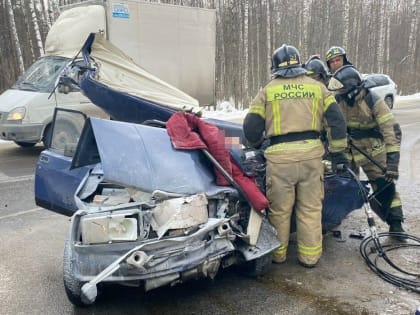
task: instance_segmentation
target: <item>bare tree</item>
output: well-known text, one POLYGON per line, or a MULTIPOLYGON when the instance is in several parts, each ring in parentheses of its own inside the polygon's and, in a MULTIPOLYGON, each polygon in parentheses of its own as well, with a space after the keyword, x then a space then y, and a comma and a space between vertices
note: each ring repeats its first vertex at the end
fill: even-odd
MULTIPOLYGON (((420 90, 420 41, 418 37, 420 33, 420 0, 174 0, 149 0, 152 2, 212 8, 216 10, 216 100, 232 100, 238 107, 247 106, 260 87, 266 84, 270 77, 271 53, 284 43, 294 45, 300 50, 303 60, 313 54, 320 54, 323 59, 330 46, 341 46, 346 49, 350 61, 362 72, 386 72, 397 82, 402 93, 412 93, 420 90)), ((0 64, 5 71, 0 72, 0 91, 10 86, 24 69, 41 55, 47 32, 58 15, 59 6, 71 4, 78 0, 2 0, 0 6, 0 27, 7 32, 0 32, 0 64)))
POLYGON ((12 41, 11 45, 12 43, 14 46, 17 59, 17 65, 20 72, 21 73, 25 72, 24 71, 24 64, 21 50, 15 21, 14 17, 14 13, 12 5, 11 0, 6 0, 6 5, 8 9, 9 21, 9 25, 11 33, 12 41))
POLYGON ((40 31, 37 16, 35 10, 34 0, 30 0, 29 2, 29 6, 31 18, 33 24, 36 41, 37 46, 39 54, 39 55, 43 55, 44 53, 44 49, 40 31))

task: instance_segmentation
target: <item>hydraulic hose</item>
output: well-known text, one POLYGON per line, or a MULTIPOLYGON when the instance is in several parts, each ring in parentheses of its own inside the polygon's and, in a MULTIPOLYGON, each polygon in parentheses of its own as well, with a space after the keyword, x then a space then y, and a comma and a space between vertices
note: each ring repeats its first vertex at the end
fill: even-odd
MULTIPOLYGON (((371 235, 363 240, 360 245, 360 252, 369 268, 383 279, 392 284, 412 291, 420 294, 420 272, 412 272, 401 268, 389 258, 388 254, 392 251, 401 250, 415 250, 420 251, 420 238, 411 235, 400 233, 379 233, 375 238, 371 235), (390 236, 404 236, 408 243, 397 243, 382 245, 380 239, 389 237, 390 236), (391 268, 386 269, 382 267, 381 261, 386 262, 391 268)), ((413 262, 418 266, 419 262, 413 262)), ((414 255, 414 257, 418 257, 418 255, 414 255)))
POLYGON ((369 203, 369 197, 358 177, 350 168, 344 169, 351 175, 358 185, 364 200, 364 209, 366 214, 370 232, 370 236, 363 239, 360 245, 360 251, 361 255, 370 269, 384 280, 392 284, 420 294, 420 263, 417 258, 420 257, 420 238, 406 233, 387 232, 381 233, 377 233, 372 210, 369 203), (409 255, 399 255, 399 257, 409 256, 413 256, 414 269, 418 271, 406 270, 396 264, 390 257, 389 253, 398 250, 404 250, 412 253, 409 255), (405 239, 404 243, 400 242, 382 245, 381 240, 390 237, 405 239), (385 262, 390 268, 384 269, 385 264, 380 262, 385 262), (417 251, 417 255, 414 253, 417 251))

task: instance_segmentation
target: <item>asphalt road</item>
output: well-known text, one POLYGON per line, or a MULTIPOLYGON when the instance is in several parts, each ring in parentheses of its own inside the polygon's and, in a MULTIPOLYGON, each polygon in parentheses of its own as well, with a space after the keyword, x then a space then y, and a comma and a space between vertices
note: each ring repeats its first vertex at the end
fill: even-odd
MULTIPOLYGON (((316 269, 305 269, 295 264, 293 242, 291 248, 290 258, 285 265, 273 265, 272 270, 267 276, 255 279, 244 277, 231 268, 218 274, 214 281, 199 280, 172 287, 166 287, 143 293, 139 289, 116 286, 108 287, 93 306, 88 308, 74 308, 67 299, 64 291, 61 268, 63 247, 70 219, 35 206, 33 191, 35 165, 39 152, 44 148, 40 145, 29 149, 19 148, 12 143, 0 142, 0 315, 30 314, 241 314, 413 314, 420 297, 414 293, 399 289, 383 281, 367 268, 358 253, 360 241, 345 237, 338 240, 328 233, 324 239, 324 256, 316 269)), ((407 204, 407 230, 420 237, 418 215, 420 208, 418 197, 420 190, 420 166, 420 101, 414 100, 395 105, 394 113, 402 126, 404 136, 401 172, 402 197, 407 204)), ((345 236, 353 229, 364 229, 364 213, 358 213, 342 222, 341 232, 345 236)))

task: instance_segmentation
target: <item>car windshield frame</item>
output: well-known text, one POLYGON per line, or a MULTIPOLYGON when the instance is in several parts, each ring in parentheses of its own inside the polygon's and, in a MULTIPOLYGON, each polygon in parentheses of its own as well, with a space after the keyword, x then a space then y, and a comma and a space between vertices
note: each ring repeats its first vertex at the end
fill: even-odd
POLYGON ((66 66, 71 60, 70 58, 59 56, 46 56, 39 59, 29 67, 21 77, 17 81, 12 87, 12 89, 16 89, 30 91, 44 92, 49 93, 54 89, 55 82, 60 74, 66 66))

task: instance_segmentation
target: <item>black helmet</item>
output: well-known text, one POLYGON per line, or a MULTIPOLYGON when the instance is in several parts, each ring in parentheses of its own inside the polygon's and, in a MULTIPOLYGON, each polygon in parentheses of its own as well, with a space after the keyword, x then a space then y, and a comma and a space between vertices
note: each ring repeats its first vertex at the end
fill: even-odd
POLYGON ((271 66, 272 74, 276 77, 278 76, 283 77, 293 77, 304 74, 306 71, 302 68, 299 51, 293 46, 284 44, 281 47, 275 50, 272 56, 272 68, 271 66))
POLYGON ((330 68, 329 61, 333 58, 339 56, 343 56, 343 65, 351 65, 351 64, 348 60, 346 54, 346 52, 342 47, 334 46, 327 51, 326 56, 326 61, 328 68, 330 68))
POLYGON ((307 60, 303 66, 307 71, 307 75, 312 77, 313 76, 316 80, 318 76, 319 76, 321 80, 325 83, 327 83, 328 76, 328 72, 327 68, 322 60, 321 60, 319 55, 313 55, 307 60))
POLYGON ((361 86, 362 80, 360 75, 358 71, 351 65, 347 65, 338 69, 333 75, 329 82, 328 87, 329 90, 334 91, 339 95, 349 94, 350 92, 354 91, 353 96, 357 94, 361 86))

